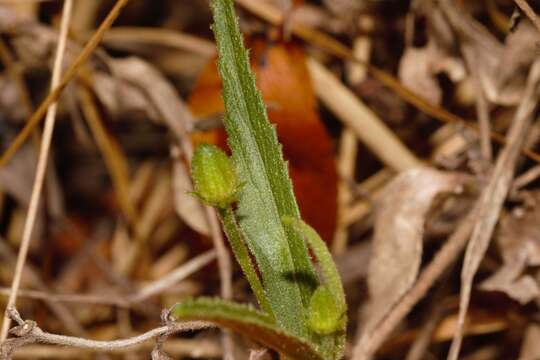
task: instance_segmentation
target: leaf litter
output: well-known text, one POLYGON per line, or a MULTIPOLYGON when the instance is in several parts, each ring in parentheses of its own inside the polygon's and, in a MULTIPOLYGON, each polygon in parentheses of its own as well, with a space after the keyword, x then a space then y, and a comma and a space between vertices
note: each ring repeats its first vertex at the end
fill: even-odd
MULTIPOLYGON (((325 222, 324 239, 330 243, 336 220, 334 185, 339 181, 350 194, 337 210, 346 219, 344 248, 335 259, 345 283, 351 324, 347 332, 347 348, 356 348, 355 327, 367 350, 365 358, 398 359, 411 347, 410 358, 447 358, 450 342, 455 337, 450 357, 538 359, 537 341, 540 292, 540 246, 537 165, 519 153, 524 146, 538 152, 536 129, 538 31, 528 17, 511 1, 464 2, 419 0, 408 3, 360 1, 280 1, 238 0, 247 40, 253 46, 252 61, 263 88, 271 83, 267 105, 285 149, 301 201, 315 224, 325 222), (322 34, 349 44, 363 44, 373 64, 419 98, 472 124, 482 117, 489 126, 479 131, 466 130, 458 124, 444 125, 404 102, 395 87, 386 90, 379 74, 358 82, 348 77, 351 58, 341 59, 320 50, 320 36, 301 41, 290 34, 322 34), (353 171, 336 180, 334 148, 343 130, 361 129, 364 118, 353 106, 340 114, 343 99, 327 100, 343 88, 390 130, 383 136, 357 130, 353 171), (414 169, 384 154, 384 142, 397 140, 418 160, 414 169), (304 70, 305 55, 333 80, 324 84, 304 70), (282 14, 288 23, 283 28, 268 25, 277 21, 271 14, 282 14), (315 140, 305 122, 322 134, 311 147, 305 139, 315 140), (506 139, 501 147, 489 139, 495 133, 506 139), (297 144, 305 145, 306 152, 286 151, 297 144), (485 100, 483 111, 475 107, 482 93, 485 100), (488 144, 493 158, 483 156, 488 144), (432 161, 434 153, 445 162, 432 161), (296 103, 299 94, 309 94, 296 103)), ((148 0, 124 13, 121 27, 114 29, 84 67, 89 76, 78 77, 68 88, 70 98, 61 97, 50 172, 29 261, 34 277, 24 282, 23 294, 39 291, 45 302, 22 295, 19 310, 46 329, 66 334, 76 328, 100 337, 117 338, 127 325, 137 333, 159 324, 159 309, 184 298, 202 294, 219 295, 219 279, 213 263, 170 287, 153 284, 169 277, 212 246, 206 216, 192 190, 182 142, 203 139, 220 144, 222 109, 214 110, 219 87, 197 96, 197 84, 209 79, 202 73, 193 81, 202 64, 212 67, 214 49, 207 30, 209 21, 204 2, 165 1, 160 5, 148 0), (144 304, 129 304, 129 324, 117 321, 114 310, 120 304, 125 307, 139 290, 152 288, 162 289, 144 304), (101 136, 92 132, 85 120, 89 116, 79 95, 81 86, 88 90, 102 124, 101 136), (52 302, 60 291, 74 291, 84 302, 76 307, 52 302), (138 225, 133 226, 122 202, 132 202, 138 225), (105 137, 118 151, 107 153, 95 145, 105 137), (122 171, 123 191, 113 182, 114 171, 122 171), (151 10, 169 14, 150 19, 151 10), (191 107, 190 99, 198 96, 198 108, 191 107), (91 305, 95 299, 112 305, 91 305), (200 138, 200 132, 215 134, 200 138), (75 253, 73 262, 64 258, 75 253)), ((0 142, 5 151, 28 117, 23 91, 35 107, 47 93, 47 75, 56 42, 58 7, 39 3, 32 10, 1 4, 0 30, 23 81, 22 88, 4 62, 0 79, 0 142)), ((32 182, 40 131, 39 127, 0 172, 0 234, 6 260, 0 267, 0 282, 7 287, 32 182)), ((154 356, 217 358, 222 355, 217 332, 205 330, 188 337, 167 339, 154 356)), ((65 68, 72 62, 88 35, 72 32, 66 52, 65 68)), ((237 268, 233 269, 235 299, 255 303, 237 268)), ((89 31, 109 9, 104 1, 80 20, 89 31)), ((236 339, 254 358, 269 351, 236 339)), ((152 348, 132 350, 130 356, 147 357, 152 348)), ((58 358, 70 349, 47 347, 58 358)), ((347 358, 361 358, 349 351, 347 358)))

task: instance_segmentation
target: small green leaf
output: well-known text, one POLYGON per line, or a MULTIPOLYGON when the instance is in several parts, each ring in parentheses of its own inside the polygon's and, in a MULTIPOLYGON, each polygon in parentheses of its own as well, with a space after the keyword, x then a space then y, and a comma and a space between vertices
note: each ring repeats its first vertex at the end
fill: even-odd
POLYGON ((234 166, 230 158, 220 149, 213 145, 207 144, 201 144, 196 149, 194 153, 191 165, 191 171, 194 183, 195 194, 206 204, 220 208, 225 208, 235 201, 238 188, 238 182, 234 166))
POLYGON ((310 301, 309 312, 309 325, 312 330, 321 335, 328 335, 336 332, 342 330, 343 327, 344 317, 343 309, 339 308, 335 300, 334 296, 326 286, 319 286, 313 294, 310 301))
POLYGON ((208 321, 232 330, 244 335, 258 342, 262 345, 275 350, 281 354, 297 360, 323 360, 324 358, 310 345, 308 341, 290 334, 279 328, 267 314, 258 311, 249 306, 234 303, 218 299, 200 298, 198 299, 185 301, 174 306, 170 314, 178 320, 197 320, 208 321))
POLYGON ((307 309, 311 295, 318 284, 316 275, 305 243, 297 233, 282 224, 281 219, 285 215, 299 219, 300 215, 292 189, 292 185, 275 130, 268 120, 264 103, 256 85, 234 11, 234 0, 214 0, 211 2, 214 21, 213 29, 215 34, 219 56, 218 67, 223 85, 223 95, 226 112, 224 123, 228 136, 228 140, 240 180, 243 186, 239 191, 237 217, 249 249, 255 257, 269 302, 277 322, 282 328, 295 335, 306 338, 311 334, 307 323, 307 309))
POLYGON ((314 229, 303 221, 291 217, 283 216, 283 222, 287 225, 291 226, 299 233, 304 236, 320 266, 324 277, 324 283, 336 299, 337 305, 342 309, 346 309, 345 293, 344 292, 339 273, 333 260, 332 256, 325 243, 314 229))
POLYGON ((326 359, 340 359, 343 355, 346 338, 345 339, 347 319, 346 316, 347 307, 342 283, 331 254, 324 242, 313 228, 301 220, 290 217, 283 217, 283 223, 293 228, 304 237, 313 253, 322 271, 324 288, 328 289, 328 293, 312 297, 311 302, 315 302, 319 304, 312 304, 312 311, 309 315, 311 327, 319 327, 319 331, 312 329, 317 333, 326 326, 330 329, 332 323, 337 325, 340 327, 333 330, 331 334, 321 336, 317 341, 319 345, 319 350, 324 354, 326 359), (321 324, 321 320, 313 319, 324 315, 316 313, 316 308, 329 299, 322 298, 330 294, 334 300, 335 308, 332 312, 334 319, 336 314, 340 314, 340 321, 334 323, 334 320, 330 320, 330 324, 321 324))

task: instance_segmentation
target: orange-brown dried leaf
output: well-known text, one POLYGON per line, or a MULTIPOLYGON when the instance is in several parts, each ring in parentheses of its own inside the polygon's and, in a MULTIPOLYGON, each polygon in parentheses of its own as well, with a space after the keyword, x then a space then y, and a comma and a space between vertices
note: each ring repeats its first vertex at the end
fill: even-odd
MULTIPOLYGON (((266 104, 270 121, 277 125, 278 140, 283 144, 284 157, 289 161, 289 169, 296 195, 303 218, 319 232, 322 238, 328 241, 332 238, 336 220, 336 208, 337 178, 333 154, 333 145, 318 115, 316 99, 305 63, 305 56, 301 48, 293 43, 273 43, 260 39, 246 41, 251 50, 251 63, 257 79, 257 83, 266 104)), ((203 70, 189 99, 189 104, 194 114, 199 117, 207 117, 222 113, 224 109, 221 93, 221 83, 213 59, 203 70)), ((223 128, 194 135, 194 142, 210 142, 224 148, 226 147, 226 136, 223 128)))

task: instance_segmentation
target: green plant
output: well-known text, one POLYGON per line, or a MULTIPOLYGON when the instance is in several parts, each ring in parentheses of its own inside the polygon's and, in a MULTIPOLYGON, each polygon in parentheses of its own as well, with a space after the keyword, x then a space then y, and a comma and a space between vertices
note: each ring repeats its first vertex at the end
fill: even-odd
POLYGON ((261 311, 254 308, 217 299, 194 299, 176 305, 170 314, 179 319, 206 320, 242 333, 290 358, 299 359, 338 359, 342 357, 345 339, 346 305, 342 285, 328 249, 315 231, 301 220, 288 173, 275 130, 269 122, 261 96, 256 86, 235 14, 232 0, 212 0, 213 26, 219 52, 218 66, 223 85, 223 94, 226 110, 224 121, 232 154, 232 161, 216 147, 204 145, 196 150, 192 164, 192 171, 196 195, 209 205, 216 207, 232 249, 261 307, 261 311), (316 273, 308 251, 308 244, 321 269, 321 279, 316 273), (231 206, 237 200, 237 210, 231 206), (250 253, 256 262, 255 268, 250 253))

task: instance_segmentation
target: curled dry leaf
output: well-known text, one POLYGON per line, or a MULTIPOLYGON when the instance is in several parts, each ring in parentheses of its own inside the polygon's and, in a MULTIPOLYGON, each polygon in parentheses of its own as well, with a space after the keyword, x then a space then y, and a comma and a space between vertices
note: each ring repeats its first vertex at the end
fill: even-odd
POLYGON ((463 183, 465 177, 459 173, 442 172, 431 168, 423 167, 409 170, 397 176, 385 189, 376 210, 372 250, 367 279, 372 304, 367 321, 368 325, 375 325, 390 308, 410 287, 414 283, 420 266, 422 253, 422 244, 425 220, 434 198, 440 193, 458 191, 463 183))
POLYGON ((458 81, 463 79, 465 74, 463 63, 458 59, 450 56, 437 45, 434 41, 430 41, 425 47, 421 48, 410 47, 406 49, 404 54, 400 60, 398 72, 399 78, 404 85, 416 93, 434 104, 440 104, 442 99, 442 91, 436 77, 439 73, 444 72, 454 81, 458 81))
POLYGON ((410 47, 406 49, 400 60, 398 75, 401 82, 412 91, 434 104, 440 104, 442 97, 442 91, 438 83, 434 73, 430 66, 432 56, 431 51, 432 47, 427 46, 423 48, 418 48, 410 47))
POLYGON ((454 52, 455 43, 456 39, 450 26, 441 10, 431 1, 426 0, 422 1, 416 1, 416 5, 411 5, 416 14, 427 16, 430 30, 427 34, 428 39, 427 44, 423 47, 407 47, 400 61, 398 72, 398 77, 405 86, 432 103, 437 105, 440 104, 442 97, 442 91, 436 77, 439 73, 445 73, 454 82, 459 82, 465 78, 465 68, 463 62, 454 52))
POLYGON ((486 290, 504 292, 510 297, 518 301, 523 304, 527 303, 540 295, 540 287, 534 277, 523 273, 528 266, 536 266, 540 265, 540 229, 538 225, 540 222, 540 208, 535 206, 530 209, 520 210, 511 214, 506 213, 502 216, 499 230, 496 240, 503 259, 503 266, 493 275, 482 283, 481 287, 486 290))

